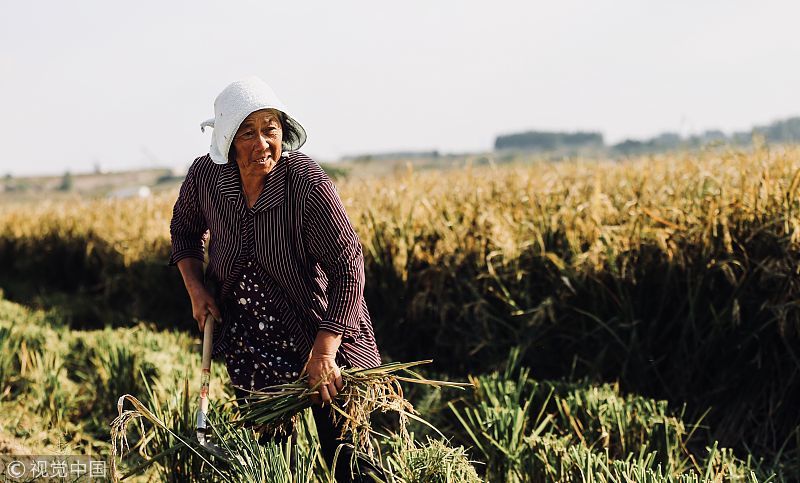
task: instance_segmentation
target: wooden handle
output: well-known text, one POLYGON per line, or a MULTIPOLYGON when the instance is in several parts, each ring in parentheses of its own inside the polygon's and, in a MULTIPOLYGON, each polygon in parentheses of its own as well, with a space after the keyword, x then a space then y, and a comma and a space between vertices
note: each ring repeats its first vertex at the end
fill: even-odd
POLYGON ((202 358, 202 369, 209 372, 211 364, 211 359, 213 343, 213 335, 215 318, 210 314, 208 314, 205 321, 203 341, 202 358))
POLYGON ((209 402, 208 398, 210 375, 211 358, 213 345, 214 317, 210 314, 208 314, 205 321, 204 329, 202 355, 201 386, 200 393, 199 406, 197 414, 196 428, 198 432, 198 439, 201 443, 205 440, 203 434, 207 427, 206 415, 208 411, 209 402))

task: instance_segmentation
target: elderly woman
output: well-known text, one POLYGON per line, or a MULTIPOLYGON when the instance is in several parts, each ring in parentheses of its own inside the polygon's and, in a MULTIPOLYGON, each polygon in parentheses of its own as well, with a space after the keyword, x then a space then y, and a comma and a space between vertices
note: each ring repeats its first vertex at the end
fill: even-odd
MULTIPOLYGON (((174 207, 171 224, 172 250, 170 264, 178 266, 191 300, 193 316, 202 331, 207 314, 222 322, 215 327, 214 355, 224 356, 229 375, 241 398, 244 391, 292 381, 306 368, 311 386, 321 381, 318 403, 329 403, 342 387, 340 367, 373 367, 381 363, 363 293, 364 278, 362 248, 331 180, 316 162, 298 151, 307 138, 304 128, 289 114, 269 87, 258 78, 248 78, 228 85, 214 101, 215 118, 201 125, 214 127, 210 153, 193 161, 174 207), (208 265, 204 275, 204 241, 208 240, 208 265)), ((328 411, 313 410, 325 457, 330 461, 336 448, 336 431, 328 411)))

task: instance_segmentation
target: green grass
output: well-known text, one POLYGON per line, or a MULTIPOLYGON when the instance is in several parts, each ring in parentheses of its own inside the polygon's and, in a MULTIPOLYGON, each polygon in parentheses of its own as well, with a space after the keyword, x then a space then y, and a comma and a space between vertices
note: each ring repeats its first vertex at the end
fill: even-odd
MULTIPOLYGON (((207 463, 214 460, 206 453, 202 458, 175 437, 194 442, 195 386, 199 362, 197 340, 179 333, 155 331, 145 326, 84 332, 70 330, 53 316, 0 300, 0 334, 5 345, 11 339, 32 342, 27 357, 10 357, 9 389, 0 405, 0 443, 21 445, 32 451, 90 453, 107 457, 110 453, 109 419, 95 411, 106 397, 116 406, 116 390, 137 389, 145 406, 166 426, 134 421, 128 429, 129 452, 119 466, 120 475, 133 472, 133 480, 151 478, 163 481, 185 481, 199 478, 226 481, 327 481, 330 474, 318 456, 310 417, 303 418, 297 436, 289 444, 258 446, 252 431, 231 424, 238 412, 230 401, 232 393, 219 363, 214 365, 211 400, 218 402, 212 414, 217 442, 244 458, 231 465, 218 464, 219 474, 207 463), (147 374, 147 361, 159 370, 147 374), (125 375, 119 381, 103 371, 125 375), (97 376, 87 377, 88 371, 97 371, 97 376)), ((783 459, 776 464, 737 454, 714 443, 698 450, 691 432, 701 430, 664 402, 621 392, 616 385, 541 381, 532 378, 518 351, 512 351, 505 371, 470 377, 476 388, 466 393, 435 391, 439 404, 420 404, 430 412, 421 415, 437 423, 451 441, 428 437, 423 440, 391 438, 380 443, 378 453, 392 483, 434 481, 688 481, 766 481, 777 471, 776 481, 790 481, 800 473, 783 459)))
POLYGON ((583 481, 764 481, 774 476, 772 469, 750 459, 744 461, 736 457, 730 448, 719 448, 717 444, 699 451, 688 449, 692 436, 687 423, 663 401, 657 401, 634 395, 622 395, 616 386, 537 381, 530 379, 528 369, 517 367, 518 353, 513 351, 506 371, 473 378, 476 388, 472 397, 450 403, 450 408, 462 426, 476 458, 486 462, 484 477, 492 481, 539 482, 583 481))

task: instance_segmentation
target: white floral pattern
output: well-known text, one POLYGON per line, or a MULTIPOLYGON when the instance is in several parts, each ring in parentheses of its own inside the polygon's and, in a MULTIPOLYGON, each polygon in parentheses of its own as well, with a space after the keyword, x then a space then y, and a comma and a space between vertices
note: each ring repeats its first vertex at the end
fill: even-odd
POLYGON ((261 277, 251 261, 243 266, 240 276, 240 282, 235 284, 231 298, 236 304, 231 304, 230 329, 231 343, 225 357, 226 365, 233 385, 246 389, 257 390, 269 386, 293 381, 297 379, 302 368, 295 341, 282 322, 274 306, 264 292, 258 291, 260 284, 255 282, 261 277))

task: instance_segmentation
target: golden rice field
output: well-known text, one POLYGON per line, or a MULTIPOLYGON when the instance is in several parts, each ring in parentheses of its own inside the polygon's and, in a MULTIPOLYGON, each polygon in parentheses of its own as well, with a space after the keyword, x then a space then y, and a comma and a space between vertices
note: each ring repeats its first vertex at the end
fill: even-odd
MULTIPOLYGON (((800 241, 797 191, 800 186, 800 149, 794 147, 745 153, 740 151, 660 155, 623 162, 575 161, 518 166, 482 167, 441 172, 427 171, 380 179, 341 180, 337 185, 348 212, 367 249, 376 234, 392 236, 399 270, 412 259, 435 264, 443 258, 485 251, 509 259, 529 250, 552 258, 559 267, 565 263, 545 240, 548 233, 563 232, 567 250, 575 256, 568 265, 579 270, 596 270, 625 252, 652 241, 671 258, 681 258, 680 245, 714 246, 720 243, 731 254, 735 243, 730 231, 741 225, 758 223, 766 217, 782 219, 780 228, 794 245, 800 241)), ((7 203, 0 207, 1 234, 5 239, 42 238, 55 233, 65 237, 86 237, 106 244, 126 264, 162 253, 169 239, 168 227, 176 192, 141 200, 76 200, 17 204, 7 203)))
MULTIPOLYGON (((723 149, 614 161, 574 160, 493 165, 438 171, 413 171, 382 178, 351 177, 336 184, 366 251, 366 293, 383 353, 395 361, 434 359, 429 374, 456 381, 472 377, 477 390, 464 393, 420 390, 409 395, 424 416, 450 438, 444 445, 422 427, 416 428, 415 452, 385 442, 394 481, 455 481, 451 475, 495 481, 768 481, 792 481, 800 478, 800 260, 800 148, 761 146, 747 151, 723 149)), ((192 372, 192 325, 178 275, 165 267, 169 249, 168 228, 175 191, 144 200, 72 200, 68 202, 4 203, 0 208, 0 283, 7 299, 29 306, 52 308, 49 317, 6 301, 0 319, 3 353, 0 369, 0 408, 18 406, 14 417, 39 430, 13 434, 13 444, 52 448, 64 430, 74 437, 66 443, 108 454, 104 420, 112 409, 91 394, 113 395, 123 387, 99 376, 105 367, 122 367, 132 375, 130 389, 146 400, 145 381, 158 381, 160 412, 181 420, 182 377, 192 372), (76 398, 52 401, 35 389, 50 374, 49 384, 61 384, 76 398), (117 338, 131 351, 111 361, 96 355, 117 338), (29 337, 67 341, 30 348, 29 337), (138 383, 135 369, 152 365, 159 370, 141 372, 138 383), (74 360, 74 353, 88 353, 86 360, 74 360), (54 417, 51 427, 40 420, 54 417)), ((325 472, 309 462, 301 478, 291 469, 265 468, 263 474, 313 481, 325 472)), ((184 455, 181 477, 170 480, 169 465, 149 469, 154 478, 183 482, 199 463, 184 455)), ((296 444, 305 451, 314 446, 308 434, 296 444)), ((0 415, 1 435, 14 423, 0 415)))

